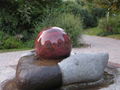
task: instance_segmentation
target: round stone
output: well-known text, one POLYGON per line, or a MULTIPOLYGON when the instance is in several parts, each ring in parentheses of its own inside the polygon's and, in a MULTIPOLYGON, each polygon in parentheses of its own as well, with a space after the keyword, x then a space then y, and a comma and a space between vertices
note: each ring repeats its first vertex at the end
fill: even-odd
POLYGON ((68 57, 70 55, 71 49, 72 45, 71 47, 71 42, 70 38, 65 32, 62 28, 56 27, 51 27, 43 30, 39 33, 37 38, 35 42, 35 50, 38 57, 46 59, 55 59, 68 57))

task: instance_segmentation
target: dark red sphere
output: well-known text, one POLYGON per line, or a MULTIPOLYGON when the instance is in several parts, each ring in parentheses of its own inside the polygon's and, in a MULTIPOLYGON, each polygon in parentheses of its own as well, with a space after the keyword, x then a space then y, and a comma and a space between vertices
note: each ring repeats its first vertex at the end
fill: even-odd
POLYGON ((70 55, 71 49, 72 45, 71 47, 71 42, 70 38, 65 32, 62 28, 56 27, 49 27, 51 28, 44 29, 39 33, 37 38, 35 42, 35 50, 38 57, 46 59, 56 59, 68 57, 70 55))

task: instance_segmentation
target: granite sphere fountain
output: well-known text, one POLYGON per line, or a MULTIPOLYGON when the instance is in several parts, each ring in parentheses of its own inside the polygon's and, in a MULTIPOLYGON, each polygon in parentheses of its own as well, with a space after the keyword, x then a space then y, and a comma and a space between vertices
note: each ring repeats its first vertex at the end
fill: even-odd
POLYGON ((70 37, 66 34, 64 30, 58 27, 50 27, 52 28, 48 28, 43 30, 39 33, 37 38, 35 42, 35 49, 36 53, 39 58, 50 59, 48 60, 53 59, 57 59, 64 58, 69 56, 71 51, 71 44, 70 37))
MULTIPOLYGON (((110 83, 113 82, 113 75, 111 75, 104 71, 107 66, 109 57, 107 53, 75 53, 75 54, 70 52, 72 47, 70 38, 65 32, 62 28, 56 27, 51 27, 41 31, 35 41, 35 50, 31 51, 30 52, 23 55, 19 60, 16 71, 16 75, 14 79, 8 81, 4 84, 2 89, 5 90, 83 90, 88 90, 92 87, 93 88, 97 86, 100 86, 106 83, 110 83)), ((93 89, 91 89, 91 90, 95 90, 93 89)))

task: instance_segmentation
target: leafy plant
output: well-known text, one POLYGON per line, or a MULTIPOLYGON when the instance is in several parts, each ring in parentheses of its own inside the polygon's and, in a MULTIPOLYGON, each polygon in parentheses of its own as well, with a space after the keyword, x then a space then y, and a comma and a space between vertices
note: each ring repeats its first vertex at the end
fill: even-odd
POLYGON ((35 28, 34 25, 34 23, 35 25, 38 21, 39 23, 46 14, 45 10, 46 10, 47 7, 55 8, 55 7, 57 8, 60 4, 61 6, 62 1, 60 0, 51 0, 53 1, 47 0, 0 0, 0 27, 2 31, 11 35, 19 34, 24 31, 27 31, 29 33, 33 33, 35 32, 31 29, 35 28))
POLYGON ((6 49, 19 48, 23 46, 21 45, 23 45, 21 41, 16 40, 14 37, 10 36, 5 40, 3 42, 3 47, 6 49))
POLYGON ((96 27, 98 24, 97 18, 89 12, 87 11, 89 10, 83 9, 82 9, 80 13, 83 25, 83 29, 84 28, 96 27))
POLYGON ((119 21, 120 15, 119 15, 117 16, 110 17, 108 23, 106 19, 106 18, 101 19, 99 23, 99 28, 101 28, 103 30, 101 34, 104 35, 116 34, 120 33, 120 19, 119 21))

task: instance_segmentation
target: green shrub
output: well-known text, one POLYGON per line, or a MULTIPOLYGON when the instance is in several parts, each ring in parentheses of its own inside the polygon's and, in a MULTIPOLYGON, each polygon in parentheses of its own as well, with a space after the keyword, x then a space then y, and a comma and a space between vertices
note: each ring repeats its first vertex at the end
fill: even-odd
MULTIPOLYGON (((34 44, 34 37, 32 40, 32 37, 29 41, 29 39, 24 42, 23 41, 25 40, 22 40, 21 41, 21 36, 16 36, 14 37, 9 35, 5 33, 0 31, 0 49, 8 49, 21 48, 25 47, 28 48, 33 48, 34 44)), ((23 33, 25 34, 22 34, 26 36, 26 37, 30 37, 30 35, 24 32, 23 33)), ((24 37, 22 38, 22 39, 26 38, 24 37)))
POLYGON ((101 28, 103 30, 101 34, 99 35, 104 35, 115 34, 119 34, 120 32, 120 18, 119 20, 120 16, 120 15, 117 16, 109 17, 108 23, 106 18, 101 19, 99 23, 99 28, 101 28))
POLYGON ((4 33, 2 32, 0 32, 0 50, 2 48, 3 42, 4 33))
POLYGON ((9 35, 5 34, 4 32, 0 31, 0 49, 3 49, 4 47, 4 41, 7 39, 9 35))
POLYGON ((34 48, 34 41, 35 43, 34 39, 30 40, 29 40, 24 43, 25 46, 24 47, 30 48, 34 48))
POLYGON ((31 29, 35 28, 34 25, 36 23, 41 21, 42 19, 46 14, 45 9, 46 11, 46 7, 55 8, 56 8, 61 5, 62 1, 63 0, 2 0, 2 1, 0 0, 0 27, 1 31, 2 31, 11 35, 20 34, 22 33, 20 32, 27 31, 29 33, 33 33, 35 32, 31 29))
POLYGON ((83 28, 87 28, 96 27, 98 24, 98 19, 97 21, 98 16, 99 18, 103 16, 105 15, 103 14, 105 14, 103 9, 99 9, 97 8, 95 9, 91 8, 94 10, 89 11, 89 9, 84 9, 84 7, 85 3, 83 1, 79 1, 79 0, 78 1, 76 0, 76 2, 66 1, 62 6, 60 10, 63 12, 61 13, 71 13, 76 16, 79 16, 80 17, 82 22, 83 28))
POLYGON ((76 16, 80 16, 80 11, 82 7, 82 5, 71 1, 66 1, 66 3, 65 1, 61 7, 62 11, 61 9, 62 13, 71 13, 75 15, 76 16))
POLYGON ((91 11, 92 15, 98 18, 101 18, 106 16, 107 10, 103 8, 93 8, 91 11))
POLYGON ((89 12, 88 11, 87 9, 81 9, 81 12, 80 13, 83 25, 83 29, 84 28, 96 27, 98 24, 97 18, 89 12))
POLYGON ((3 40, 4 36, 4 33, 0 31, 0 41, 3 40))
POLYGON ((15 39, 14 37, 10 36, 5 40, 3 42, 3 48, 6 49, 19 48, 23 46, 23 43, 22 42, 15 39))
POLYGON ((79 34, 80 36, 81 30, 81 24, 80 19, 72 14, 68 13, 64 13, 62 14, 58 14, 58 16, 54 16, 51 18, 52 17, 47 18, 46 17, 44 21, 43 19, 43 22, 37 25, 36 32, 37 33, 42 29, 46 27, 57 26, 63 28, 68 34, 71 38, 73 43, 72 42, 73 46, 75 46, 79 45, 78 38, 79 34))

